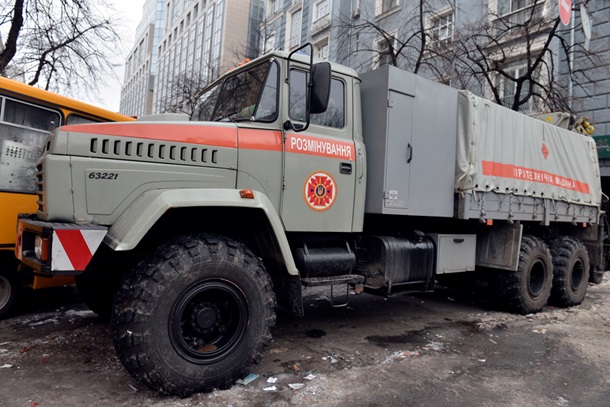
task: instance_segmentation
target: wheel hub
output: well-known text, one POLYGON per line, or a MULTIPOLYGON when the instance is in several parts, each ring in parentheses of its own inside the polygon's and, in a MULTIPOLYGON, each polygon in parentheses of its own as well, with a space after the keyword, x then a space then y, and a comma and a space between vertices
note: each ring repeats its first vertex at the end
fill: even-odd
POLYGON ((203 364, 215 363, 227 357, 238 345, 245 335, 248 318, 248 306, 241 290, 232 284, 223 281, 213 280, 207 280, 199 283, 186 290, 178 299, 173 308, 170 318, 170 338, 176 350, 184 357, 194 363, 203 364))
POLYGON ((200 333, 206 334, 210 333, 212 329, 218 327, 221 319, 220 311, 216 305, 207 302, 198 305, 193 309, 191 317, 191 325, 194 330, 200 333))

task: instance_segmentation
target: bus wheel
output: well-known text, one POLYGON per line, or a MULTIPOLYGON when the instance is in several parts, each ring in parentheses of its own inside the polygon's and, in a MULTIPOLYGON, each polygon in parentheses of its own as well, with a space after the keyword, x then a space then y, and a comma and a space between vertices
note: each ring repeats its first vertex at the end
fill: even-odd
POLYGON ((509 311, 524 314, 536 313, 546 305, 550 296, 553 277, 553 266, 551 256, 548 248, 542 240, 534 236, 527 235, 522 238, 520 250, 518 269, 516 272, 500 272, 500 294, 503 304, 509 311))
POLYGON ((275 322, 275 298, 270 279, 258 257, 242 244, 222 236, 195 234, 178 238, 157 248, 151 257, 145 258, 124 280, 116 295, 111 320, 112 335, 115 348, 126 369, 137 380, 162 393, 175 394, 184 397, 196 392, 228 387, 244 374, 251 364, 259 361, 264 347, 271 339, 270 328, 275 322))
POLYGON ((0 269, 0 319, 3 319, 10 315, 15 309, 23 289, 23 284, 16 272, 8 269, 0 269))
POLYGON ((568 307, 580 304, 585 298, 589 277, 589 260, 588 253, 584 245, 577 239, 570 237, 560 237, 552 244, 553 270, 553 283, 551 295, 551 301, 558 306, 568 307))

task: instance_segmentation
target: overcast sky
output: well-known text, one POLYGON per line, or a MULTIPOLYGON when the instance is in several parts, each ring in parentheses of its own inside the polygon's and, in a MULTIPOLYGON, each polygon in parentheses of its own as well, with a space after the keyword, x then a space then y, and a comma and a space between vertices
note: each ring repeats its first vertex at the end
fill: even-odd
POLYGON ((144 0, 109 0, 113 3, 118 15, 120 15, 124 21, 124 26, 121 31, 125 33, 123 40, 123 49, 118 52, 116 56, 115 63, 121 64, 116 71, 116 78, 108 78, 106 86, 100 86, 100 95, 93 95, 89 98, 79 98, 87 102, 107 109, 113 111, 118 111, 120 104, 120 92, 124 77, 124 64, 126 56, 134 45, 134 41, 135 31, 141 19, 144 0))

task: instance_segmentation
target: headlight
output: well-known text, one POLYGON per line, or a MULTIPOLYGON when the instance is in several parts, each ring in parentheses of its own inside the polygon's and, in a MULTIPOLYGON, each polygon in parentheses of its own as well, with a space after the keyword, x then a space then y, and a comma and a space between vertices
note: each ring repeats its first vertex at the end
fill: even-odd
POLYGON ((35 239, 34 250, 36 258, 44 262, 48 261, 48 239, 37 235, 35 239))

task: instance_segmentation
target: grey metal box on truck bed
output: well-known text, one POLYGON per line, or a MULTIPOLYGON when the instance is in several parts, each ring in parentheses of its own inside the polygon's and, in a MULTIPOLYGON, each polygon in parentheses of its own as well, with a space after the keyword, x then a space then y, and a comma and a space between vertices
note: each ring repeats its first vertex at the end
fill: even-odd
POLYGON ((367 150, 367 182, 366 213, 422 216, 452 217, 454 213, 454 192, 457 126, 457 90, 391 66, 384 66, 379 69, 362 75, 361 87, 363 134, 367 150))

